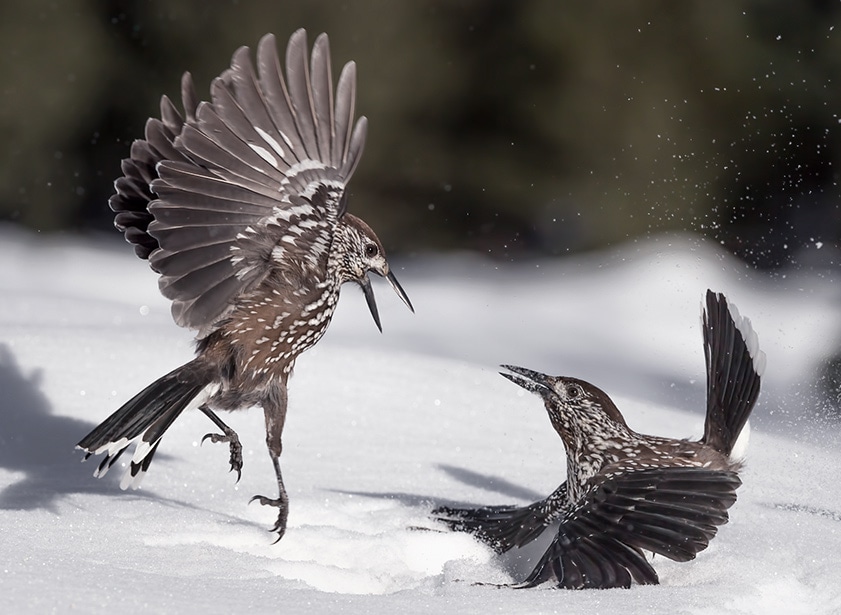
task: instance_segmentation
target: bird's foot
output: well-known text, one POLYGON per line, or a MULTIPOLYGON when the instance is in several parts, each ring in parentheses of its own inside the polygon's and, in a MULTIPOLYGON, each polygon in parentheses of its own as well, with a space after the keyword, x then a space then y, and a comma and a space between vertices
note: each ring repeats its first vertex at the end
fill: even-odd
POLYGON ((222 427, 223 434, 209 433, 202 438, 202 443, 209 438, 212 443, 228 442, 230 449, 230 461, 231 471, 237 471, 237 483, 240 480, 243 463, 242 452, 242 446, 236 433, 229 426, 222 427))
POLYGON ((279 509, 277 521, 274 526, 268 531, 275 532, 279 535, 273 544, 277 543, 284 535, 286 530, 288 515, 288 500, 285 498, 269 498, 265 496, 255 495, 249 502, 259 501, 262 506, 273 506, 279 509))

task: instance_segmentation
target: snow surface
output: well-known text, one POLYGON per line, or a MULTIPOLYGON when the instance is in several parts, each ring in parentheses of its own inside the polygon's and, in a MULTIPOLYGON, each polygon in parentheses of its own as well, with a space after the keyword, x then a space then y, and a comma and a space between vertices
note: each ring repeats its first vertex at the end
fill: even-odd
POLYGON ((166 435, 141 491, 120 491, 118 467, 102 480, 92 478, 95 462, 81 464, 76 442, 135 392, 192 356, 191 335, 173 324, 153 274, 121 242, 100 237, 45 239, 11 228, 0 228, 0 591, 4 613, 87 612, 315 613, 328 611, 388 613, 584 612, 589 613, 841 613, 841 510, 839 425, 821 418, 814 374, 841 343, 838 285, 826 277, 795 272, 769 277, 750 270, 710 244, 693 237, 664 237, 575 258, 504 265, 470 255, 413 257, 400 262, 396 272, 418 311, 412 316, 385 284, 375 283, 385 333, 379 335, 358 292, 346 287, 333 325, 319 345, 300 359, 294 376, 282 463, 291 499, 289 531, 280 544, 272 545, 273 510, 246 502, 255 493, 274 495, 261 415, 258 409, 225 417, 243 440, 245 467, 239 485, 228 471, 228 448, 198 441, 214 426, 198 412, 183 415, 166 435), (515 590, 476 583, 509 583, 529 569, 528 552, 504 561, 467 535, 445 532, 426 516, 433 505, 445 503, 524 503, 545 496, 564 479, 563 449, 539 401, 496 375, 497 364, 510 363, 591 380, 612 395, 635 430, 678 437, 701 435, 705 369, 698 317, 705 288, 723 291, 751 320, 769 360, 738 500, 712 545, 689 564, 655 560, 662 585, 603 591, 515 590))

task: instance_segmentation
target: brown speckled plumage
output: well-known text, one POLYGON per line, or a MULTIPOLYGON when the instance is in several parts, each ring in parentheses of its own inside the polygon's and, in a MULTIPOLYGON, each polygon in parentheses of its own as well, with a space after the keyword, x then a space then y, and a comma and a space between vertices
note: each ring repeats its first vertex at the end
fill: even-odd
POLYGON ((558 524, 556 536, 531 573, 518 587, 531 587, 551 580, 562 588, 628 587, 632 583, 658 583, 658 576, 642 552, 651 551, 678 561, 689 560, 706 547, 720 525, 727 522, 727 509, 735 502, 741 462, 730 455, 757 399, 765 360, 749 321, 741 317, 722 295, 708 291, 702 325, 707 369, 707 414, 704 436, 698 441, 666 438, 637 433, 629 427, 613 401, 601 389, 576 378, 550 376, 519 367, 505 366, 504 377, 543 398, 551 423, 565 445, 568 479, 549 497, 527 507, 494 506, 475 509, 447 507, 436 509, 434 516, 456 530, 471 532, 501 553, 532 542, 551 525, 558 524))
POLYGON ((235 52, 230 68, 212 82, 210 102, 198 102, 189 73, 182 80, 183 117, 166 96, 161 101, 161 118, 147 121, 145 139, 134 142, 110 202, 118 229, 159 275, 160 291, 171 301, 174 322, 197 331, 196 358, 151 384, 85 437, 78 446, 89 455, 105 453, 95 475, 103 476, 133 441, 138 444, 121 486, 138 486, 167 428, 194 399, 221 431, 204 437, 229 444, 231 469, 240 474, 243 460, 238 436, 213 411, 262 406, 266 418, 267 444, 277 478, 278 498, 255 496, 260 502, 279 508, 274 530, 281 539, 287 526, 288 500, 279 465, 287 403, 287 382, 298 356, 319 341, 328 327, 344 282, 360 284, 377 327, 381 327, 368 272, 384 276, 409 308, 411 304, 390 269, 381 242, 368 224, 347 212, 347 186, 362 153, 367 123, 363 116, 354 123, 355 65, 349 62, 343 69, 334 92, 326 34, 317 38, 308 63, 305 31, 298 30, 287 46, 285 78, 272 34, 261 39, 254 66, 246 46, 235 52))

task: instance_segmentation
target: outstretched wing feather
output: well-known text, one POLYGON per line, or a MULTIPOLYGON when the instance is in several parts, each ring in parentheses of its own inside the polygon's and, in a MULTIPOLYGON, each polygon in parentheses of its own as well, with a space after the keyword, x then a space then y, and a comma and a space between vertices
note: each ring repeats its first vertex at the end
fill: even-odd
POLYGON ((353 120, 356 91, 356 66, 354 62, 348 62, 341 72, 336 90, 336 99, 334 137, 332 142, 331 159, 336 167, 341 168, 347 157, 353 129, 353 120))
POLYGON ((211 102, 198 102, 189 73, 182 79, 183 116, 166 96, 161 101, 161 119, 148 121, 145 140, 132 148, 132 158, 124 164, 124 177, 117 181, 118 195, 112 199, 117 221, 160 275, 160 291, 173 301, 173 314, 177 323, 208 334, 242 294, 250 290, 274 268, 289 273, 290 284, 306 279, 306 267, 326 268, 328 239, 345 209, 344 188, 358 162, 364 143, 366 123, 363 117, 354 125, 355 69, 352 64, 343 68, 337 88, 338 99, 334 101, 328 37, 319 36, 308 59, 305 31, 294 32, 287 46, 284 76, 273 35, 260 40, 255 67, 245 46, 234 52, 230 67, 211 83, 211 102), (295 236, 294 249, 272 250, 289 233, 295 236))
POLYGON ((336 164, 332 156, 332 150, 333 132, 335 128, 333 96, 329 43, 326 34, 320 34, 314 44, 311 56, 311 97, 313 109, 313 115, 319 160, 328 161, 332 164, 336 164))
POLYGON ((286 146, 291 157, 290 164, 308 159, 308 155, 297 126, 288 90, 282 71, 274 35, 269 34, 263 37, 259 42, 257 54, 258 78, 259 85, 265 99, 268 113, 277 132, 273 133, 280 137, 279 145, 286 146))
POLYGON ((315 132, 314 110, 312 98, 312 89, 306 50, 306 33, 302 30, 298 30, 290 39, 287 46, 286 63, 286 70, 289 99, 293 116, 306 154, 306 158, 318 161, 319 157, 317 138, 315 132))
POLYGON ((527 587, 553 580, 561 587, 572 588, 597 587, 628 587, 629 575, 641 583, 657 583, 657 575, 642 554, 642 550, 651 551, 677 561, 688 561, 707 546, 720 525, 727 522, 727 510, 735 499, 735 490, 741 484, 735 472, 694 468, 676 468, 664 467, 636 471, 612 477, 596 485, 562 519, 556 536, 538 564, 522 585, 527 587), (687 496, 687 503, 682 504, 677 497, 680 492, 687 496))

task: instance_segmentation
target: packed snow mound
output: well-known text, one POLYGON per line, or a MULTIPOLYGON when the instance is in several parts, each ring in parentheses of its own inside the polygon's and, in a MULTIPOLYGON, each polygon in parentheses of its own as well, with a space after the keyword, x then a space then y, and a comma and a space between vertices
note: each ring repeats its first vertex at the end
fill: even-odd
POLYGON ((282 460, 291 500, 288 535, 273 546, 274 512, 247 500, 274 487, 260 409, 225 416, 243 440, 243 480, 228 472, 228 447, 199 441, 214 426, 199 412, 185 413, 167 433, 140 491, 121 492, 119 466, 101 480, 94 479, 95 459, 83 464, 74 443, 134 393, 192 356, 191 335, 173 324, 152 272, 119 242, 77 238, 46 240, 6 228, 0 234, 0 523, 4 529, 0 589, 9 612, 311 612, 564 612, 841 613, 836 557, 841 550, 841 490, 834 488, 841 459, 837 425, 815 419, 814 374, 841 341, 841 320, 834 281, 800 273, 772 278, 758 275, 696 238, 676 237, 577 258, 504 265, 470 256, 420 257, 399 263, 398 274, 417 311, 413 317, 385 285, 377 285, 384 333, 378 334, 362 298, 349 287, 324 340, 300 359, 290 387, 290 406, 282 460), (529 571, 528 552, 518 561, 503 560, 468 535, 452 533, 429 519, 429 510, 440 504, 523 504, 545 496, 564 479, 564 452, 539 400, 496 375, 498 363, 512 363, 589 380, 610 393, 634 430, 673 437, 699 437, 703 427, 704 358, 698 321, 699 302, 708 287, 725 293, 751 321, 768 360, 738 500, 709 548, 685 565, 658 558, 654 563, 662 585, 619 590, 574 592, 500 589, 529 571))

